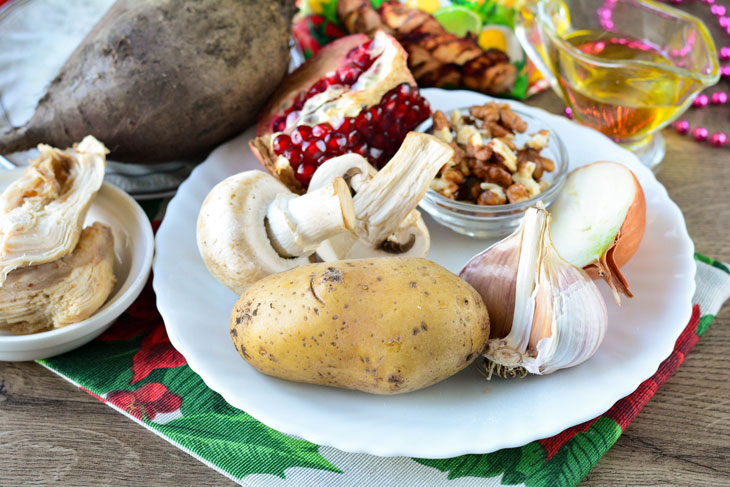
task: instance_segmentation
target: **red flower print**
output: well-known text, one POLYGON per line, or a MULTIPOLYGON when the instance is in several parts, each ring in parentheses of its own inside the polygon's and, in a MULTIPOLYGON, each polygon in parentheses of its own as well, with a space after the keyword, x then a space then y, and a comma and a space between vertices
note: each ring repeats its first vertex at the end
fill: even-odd
POLYGON ((102 402, 106 403, 106 399, 100 396, 88 389, 82 386, 79 386, 80 390, 86 392, 102 402))
POLYGON ((549 438, 538 440, 545 449, 547 454, 546 460, 550 460, 558 452, 562 446, 570 440, 576 435, 588 431, 592 425, 596 422, 598 418, 594 419, 569 428, 554 436, 549 438))
POLYGON ((157 414, 169 413, 178 410, 182 403, 181 398, 177 395, 168 391, 165 385, 158 383, 150 383, 144 385, 139 389, 135 391, 117 390, 107 394, 107 401, 125 411, 136 418, 142 420, 142 419, 153 420, 157 414))
POLYGON ((310 16, 299 21, 293 24, 292 29, 294 38, 296 39, 300 47, 305 53, 309 52, 309 55, 314 55, 322 48, 313 34, 313 30, 317 28, 314 22, 316 16, 310 16))
POLYGON ((157 310, 155 302, 156 298, 152 288, 152 279, 151 276, 141 294, 105 333, 101 335, 98 339, 105 342, 125 341, 145 333, 160 323, 162 323, 162 319, 157 310))
POLYGON ((142 342, 141 350, 134 355, 132 370, 133 374, 130 384, 134 384, 148 376, 153 370, 165 368, 175 368, 186 364, 185 358, 171 345, 165 329, 164 325, 161 321, 151 332, 146 335, 142 342))

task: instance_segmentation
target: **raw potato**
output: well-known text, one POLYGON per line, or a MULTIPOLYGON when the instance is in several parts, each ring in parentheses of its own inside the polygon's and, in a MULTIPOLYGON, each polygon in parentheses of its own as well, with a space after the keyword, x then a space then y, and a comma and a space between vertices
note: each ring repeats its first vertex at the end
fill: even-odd
POLYGON ((445 269, 426 259, 393 257, 313 264, 266 277, 252 286, 241 295, 231 314, 231 336, 238 351, 253 367, 266 374, 294 381, 334 386, 380 394, 392 394, 412 391, 434 384, 462 370, 480 354, 489 337, 489 318, 481 297, 470 285, 445 269))
POLYGON ((0 153, 4 154, 31 148, 41 142, 65 148, 91 133, 111 150, 110 158, 138 162, 155 162, 192 156, 217 145, 240 132, 256 120, 258 111, 288 70, 290 26, 295 7, 293 0, 118 0, 86 37, 67 61, 40 101, 31 120, 25 125, 0 136, 0 153))

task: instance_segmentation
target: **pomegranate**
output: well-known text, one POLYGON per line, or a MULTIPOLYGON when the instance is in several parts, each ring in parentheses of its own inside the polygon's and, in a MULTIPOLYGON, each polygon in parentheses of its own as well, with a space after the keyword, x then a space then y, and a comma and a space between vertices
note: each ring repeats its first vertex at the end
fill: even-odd
POLYGON ((286 78, 262 113, 257 129, 257 138, 250 142, 252 150, 266 168, 294 191, 301 192, 305 191, 315 170, 328 159, 347 153, 356 153, 365 157, 378 170, 391 159, 408 133, 431 115, 427 100, 420 96, 416 83, 407 67, 407 53, 394 38, 379 31, 372 39, 360 34, 344 37, 326 46, 313 57, 286 78))

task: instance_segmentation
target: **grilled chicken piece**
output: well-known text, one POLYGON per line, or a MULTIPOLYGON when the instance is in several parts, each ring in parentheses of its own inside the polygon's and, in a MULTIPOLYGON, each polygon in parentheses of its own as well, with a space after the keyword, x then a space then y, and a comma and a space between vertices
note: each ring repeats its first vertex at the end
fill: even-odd
POLYGON ((383 3, 377 12, 372 6, 370 0, 339 0, 337 4, 338 16, 349 33, 363 33, 371 35, 378 29, 389 30, 409 53, 408 65, 419 85, 424 86, 453 87, 462 86, 492 94, 502 94, 508 92, 513 88, 517 75, 517 68, 509 62, 509 58, 503 52, 492 49, 485 52, 479 47, 476 37, 472 35, 462 38, 447 32, 435 18, 426 12, 398 3, 383 3))
POLYGON ((389 31, 382 23, 379 15, 373 8, 370 0, 339 0, 337 3, 337 14, 347 31, 353 33, 362 33, 373 36, 377 30, 389 31))
POLYGON ((112 291, 116 281, 113 271, 115 252, 112 232, 109 227, 97 222, 82 231, 77 245, 71 254, 53 262, 17 269, 9 273, 4 284, 0 289, 0 328, 16 334, 27 334, 65 326, 79 322, 89 317, 101 307, 112 291))

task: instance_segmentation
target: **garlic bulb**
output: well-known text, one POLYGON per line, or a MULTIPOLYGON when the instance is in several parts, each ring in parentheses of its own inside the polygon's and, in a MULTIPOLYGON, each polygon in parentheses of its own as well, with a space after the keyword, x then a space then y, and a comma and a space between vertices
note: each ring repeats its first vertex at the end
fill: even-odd
POLYGON ((596 286, 586 272, 562 259, 553 246, 549 230, 550 214, 541 206, 528 209, 520 227, 517 231, 470 260, 459 275, 474 287, 482 297, 489 311, 491 328, 490 339, 484 352, 486 373, 505 377, 523 376, 528 373, 542 375, 579 364, 591 357, 597 350, 603 339, 607 325, 606 305, 596 286))

